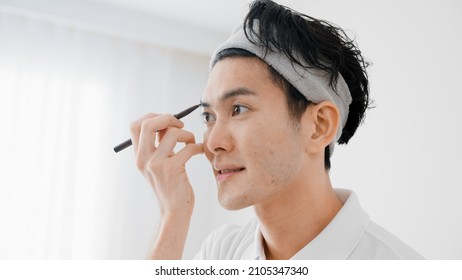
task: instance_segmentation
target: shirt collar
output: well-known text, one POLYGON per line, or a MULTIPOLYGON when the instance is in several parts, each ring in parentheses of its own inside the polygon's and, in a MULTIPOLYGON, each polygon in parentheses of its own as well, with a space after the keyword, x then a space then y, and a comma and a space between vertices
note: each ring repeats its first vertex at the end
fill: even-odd
MULTIPOLYGON (((338 213, 322 232, 290 259, 298 260, 317 259, 347 259, 359 242, 365 231, 369 222, 369 216, 360 206, 359 201, 356 195, 353 191, 342 189, 334 189, 337 197, 343 205, 338 213)), ((255 255, 254 259, 266 259, 264 252, 262 235, 258 224, 255 239, 255 255)))

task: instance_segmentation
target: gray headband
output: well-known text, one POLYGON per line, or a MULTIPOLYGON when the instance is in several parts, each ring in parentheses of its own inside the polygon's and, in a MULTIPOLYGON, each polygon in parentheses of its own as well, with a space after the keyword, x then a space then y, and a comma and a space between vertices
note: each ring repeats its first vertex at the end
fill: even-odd
MULTIPOLYGON (((329 84, 329 77, 327 73, 319 69, 313 68, 308 69, 293 62, 283 53, 270 50, 267 51, 263 46, 258 46, 248 40, 241 25, 223 44, 216 49, 212 56, 210 63, 210 71, 211 71, 218 53, 226 49, 237 48, 246 50, 256 55, 272 67, 279 73, 302 94, 310 101, 314 103, 319 103, 325 101, 331 101, 336 105, 340 112, 341 126, 339 126, 335 139, 329 146, 330 151, 332 155, 335 142, 340 138, 342 131, 348 117, 349 110, 349 106, 352 100, 348 87, 343 77, 339 74, 336 86, 337 94, 329 84)), ((258 28, 253 29, 258 31, 258 28)), ((248 32, 249 36, 252 33, 248 32)))

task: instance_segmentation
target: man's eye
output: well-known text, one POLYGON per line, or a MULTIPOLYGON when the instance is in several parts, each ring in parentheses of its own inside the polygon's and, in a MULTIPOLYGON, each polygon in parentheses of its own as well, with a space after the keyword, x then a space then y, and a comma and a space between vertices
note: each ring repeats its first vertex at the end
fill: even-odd
POLYGON ((244 107, 246 106, 239 105, 235 105, 233 108, 233 116, 238 115, 244 113, 248 111, 248 108, 244 107))
POLYGON ((207 112, 204 112, 201 114, 203 122, 206 124, 210 122, 215 120, 215 117, 211 114, 207 112))

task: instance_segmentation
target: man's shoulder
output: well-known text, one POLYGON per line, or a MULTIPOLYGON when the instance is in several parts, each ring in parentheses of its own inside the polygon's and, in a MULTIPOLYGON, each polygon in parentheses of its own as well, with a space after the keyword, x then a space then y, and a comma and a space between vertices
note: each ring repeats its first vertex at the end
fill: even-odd
POLYGON ((413 259, 423 259, 423 257, 413 249, 394 235, 379 225, 371 221, 370 221, 363 236, 355 249, 350 256, 349 259, 413 259))
POLYGON ((195 259, 240 259, 247 249, 255 240, 255 236, 258 225, 258 220, 255 218, 251 218, 244 226, 240 226, 233 224, 225 224, 210 234, 203 243, 200 252, 196 255, 195 259))

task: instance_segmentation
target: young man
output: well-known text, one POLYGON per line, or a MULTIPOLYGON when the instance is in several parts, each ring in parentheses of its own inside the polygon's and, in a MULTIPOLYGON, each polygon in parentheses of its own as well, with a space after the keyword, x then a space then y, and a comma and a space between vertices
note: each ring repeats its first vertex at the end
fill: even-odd
POLYGON ((360 52, 342 30, 327 23, 298 13, 271 1, 254 1, 243 25, 237 29, 225 43, 217 49, 212 58, 210 75, 202 100, 203 116, 206 127, 203 144, 196 144, 192 134, 184 130, 182 122, 169 115, 150 114, 133 123, 131 129, 138 167, 152 186, 159 201, 161 217, 159 230, 151 258, 156 259, 181 259, 194 205, 194 194, 185 170, 185 163, 194 155, 204 153, 211 163, 218 187, 218 198, 224 208, 232 210, 253 206, 257 217, 243 227, 225 226, 214 232, 207 238, 196 258, 203 259, 419 259, 420 255, 372 221, 361 207, 355 194, 346 190, 334 190, 329 179, 330 158, 335 143, 347 143, 361 122, 369 102, 366 66, 360 52), (188 144, 175 154, 173 149, 179 141, 188 144), (160 144, 154 145, 157 136, 160 144))

